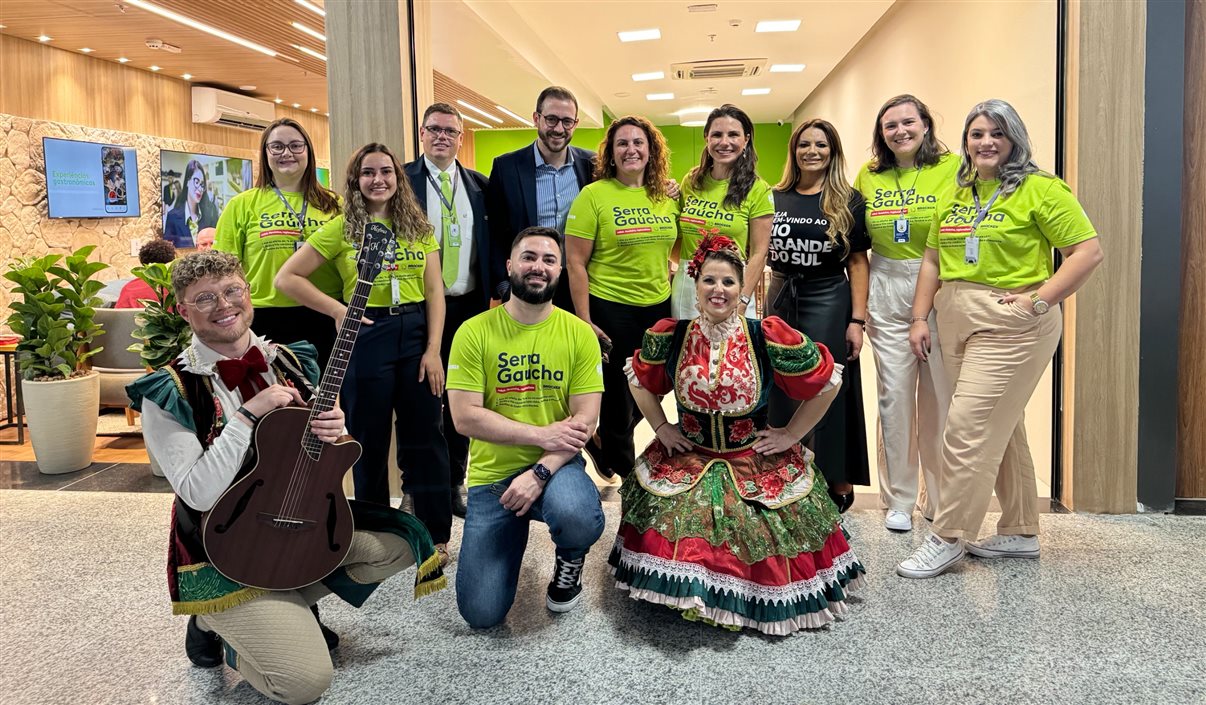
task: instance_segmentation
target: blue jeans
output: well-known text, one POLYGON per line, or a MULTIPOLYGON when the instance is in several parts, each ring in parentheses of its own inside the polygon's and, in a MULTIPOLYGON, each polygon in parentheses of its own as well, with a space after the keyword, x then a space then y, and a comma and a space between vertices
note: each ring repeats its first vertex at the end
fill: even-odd
POLYGON ((521 517, 503 507, 499 501, 502 493, 519 473, 498 483, 469 487, 467 510, 457 568, 456 587, 457 604, 461 615, 472 628, 486 628, 502 623, 514 602, 522 559, 526 548, 530 520, 542 521, 548 526, 558 557, 568 560, 584 557, 603 532, 605 522, 597 488, 585 472, 585 461, 579 454, 555 473, 527 513, 521 517))

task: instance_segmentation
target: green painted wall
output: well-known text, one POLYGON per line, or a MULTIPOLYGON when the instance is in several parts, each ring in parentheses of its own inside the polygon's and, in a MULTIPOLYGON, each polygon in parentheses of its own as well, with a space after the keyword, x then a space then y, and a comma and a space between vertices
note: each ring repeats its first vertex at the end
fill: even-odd
MULTIPOLYGON (((755 142, 759 156, 758 172, 763 178, 773 185, 781 178, 787 154, 787 146, 792 130, 791 125, 757 124, 755 128, 755 142)), ((537 138, 535 129, 520 130, 476 130, 474 136, 475 168, 488 176, 495 157, 531 144, 537 138)), ((659 126, 671 152, 671 175, 680 181, 693 166, 697 165, 704 146, 703 131, 701 127, 670 126, 659 126)), ((573 145, 595 152, 606 133, 603 128, 578 128, 574 134, 573 145)))

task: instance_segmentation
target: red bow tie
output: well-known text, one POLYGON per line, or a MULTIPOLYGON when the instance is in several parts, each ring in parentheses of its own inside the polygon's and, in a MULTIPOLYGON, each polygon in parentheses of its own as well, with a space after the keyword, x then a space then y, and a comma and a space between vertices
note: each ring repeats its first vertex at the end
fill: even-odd
POLYGON ((246 402, 253 398, 258 392, 268 387, 261 375, 269 370, 265 357, 258 347, 253 346, 239 359, 229 359, 218 361, 216 366, 222 381, 228 389, 238 389, 242 396, 242 400, 246 402))

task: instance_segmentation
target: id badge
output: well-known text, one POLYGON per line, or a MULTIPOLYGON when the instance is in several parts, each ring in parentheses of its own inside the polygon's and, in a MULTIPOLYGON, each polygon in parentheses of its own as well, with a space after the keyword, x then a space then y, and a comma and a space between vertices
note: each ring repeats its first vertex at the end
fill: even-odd
POLYGON ((974 265, 978 264, 979 256, 979 240, 978 236, 973 235, 965 238, 965 263, 974 265))
POLYGON ((447 240, 446 245, 454 247, 460 247, 461 245, 460 228, 458 223, 452 223, 448 225, 447 236, 447 240))
POLYGON ((910 242, 910 222, 906 217, 902 216, 894 220, 894 243, 901 244, 910 242))
POLYGON ((401 300, 399 280, 395 278, 391 277, 390 281, 391 291, 391 297, 392 305, 400 305, 401 300))
POLYGON ((293 248, 295 252, 299 251, 305 243, 304 239, 298 238, 293 244, 293 248))

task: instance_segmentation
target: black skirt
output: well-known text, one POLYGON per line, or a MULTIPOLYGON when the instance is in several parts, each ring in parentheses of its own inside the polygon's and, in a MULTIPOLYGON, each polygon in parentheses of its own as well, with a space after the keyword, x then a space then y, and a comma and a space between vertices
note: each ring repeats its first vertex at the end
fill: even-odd
MULTIPOLYGON (((826 414, 810 435, 805 438, 805 444, 814 450, 816 463, 830 485, 846 482, 856 485, 870 485, 870 478, 859 360, 847 360, 845 335, 852 312, 850 284, 845 274, 813 279, 787 276, 774 272, 768 290, 768 314, 778 316, 814 341, 827 347, 837 363, 845 365, 842 386, 826 414)), ((769 423, 777 427, 785 426, 799 405, 775 386, 769 400, 769 423)))

